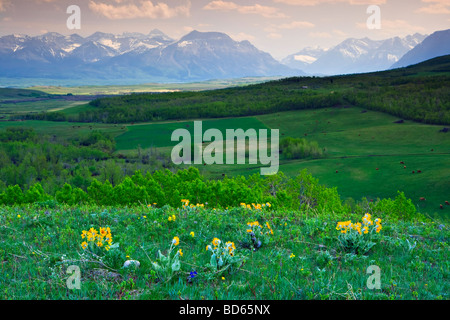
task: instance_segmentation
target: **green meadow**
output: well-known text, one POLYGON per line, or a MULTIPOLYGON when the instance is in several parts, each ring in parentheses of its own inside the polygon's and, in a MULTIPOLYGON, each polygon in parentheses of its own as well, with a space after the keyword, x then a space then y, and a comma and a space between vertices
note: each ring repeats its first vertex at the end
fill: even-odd
MULTIPOLYGON (((328 187, 337 187, 343 200, 358 201, 364 197, 374 200, 378 198, 394 198, 399 190, 404 192, 417 206, 419 210, 435 216, 449 217, 448 207, 440 208, 449 199, 450 181, 450 171, 444 168, 450 168, 450 135, 440 131, 444 126, 419 124, 411 121, 396 123, 398 118, 382 113, 351 107, 344 108, 340 107, 279 113, 254 117, 249 117, 203 121, 203 132, 210 128, 217 128, 224 133, 227 128, 279 129, 281 138, 286 136, 304 138, 317 142, 326 152, 325 159, 281 160, 279 170, 289 176, 296 175, 301 169, 306 169, 328 187)), ((116 137, 118 153, 134 150, 139 146, 143 149, 154 147, 169 155, 172 147, 179 142, 170 141, 171 134, 175 129, 184 128, 190 131, 193 138, 193 121, 129 125, 126 132, 116 137)), ((219 178, 224 174, 232 176, 259 173, 261 165, 223 165, 197 166, 205 176, 219 178)))

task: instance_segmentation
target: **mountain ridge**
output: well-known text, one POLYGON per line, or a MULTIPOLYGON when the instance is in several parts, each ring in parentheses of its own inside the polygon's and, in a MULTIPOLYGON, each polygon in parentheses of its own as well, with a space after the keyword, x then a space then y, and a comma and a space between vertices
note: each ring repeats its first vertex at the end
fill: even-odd
POLYGON ((36 37, 11 35, 0 38, 0 72, 6 77, 20 77, 33 78, 37 75, 43 78, 62 79, 85 79, 89 77, 97 79, 141 79, 146 82, 157 81, 197 81, 227 78, 239 78, 251 76, 284 76, 305 75, 301 71, 297 71, 283 65, 274 59, 271 55, 256 48, 248 41, 235 41, 225 33, 192 31, 178 40, 172 39, 159 30, 155 29, 146 35, 139 33, 124 33, 120 35, 98 32, 86 37, 82 37, 76 34, 65 36, 54 32, 50 32, 36 37))

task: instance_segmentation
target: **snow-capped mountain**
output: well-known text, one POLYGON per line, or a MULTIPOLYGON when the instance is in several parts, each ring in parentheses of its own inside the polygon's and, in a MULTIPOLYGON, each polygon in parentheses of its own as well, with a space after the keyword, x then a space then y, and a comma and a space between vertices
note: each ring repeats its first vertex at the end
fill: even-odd
POLYGON ((75 34, 67 36, 56 33, 49 33, 35 37, 20 35, 13 35, 0 38, 0 73, 4 77, 15 77, 63 79, 67 78, 76 79, 94 78, 99 79, 142 79, 146 81, 173 80, 178 81, 215 79, 251 76, 290 76, 303 74, 279 63, 268 54, 257 49, 248 41, 236 42, 224 33, 194 31, 175 41, 156 28, 147 35, 139 33, 126 33, 119 35, 97 32, 85 38, 75 34))
POLYGON ((426 36, 417 33, 403 38, 397 37, 384 40, 372 40, 368 38, 359 39, 351 38, 328 50, 319 54, 316 60, 311 63, 304 65, 302 70, 310 74, 321 75, 332 75, 371 72, 376 71, 386 70, 396 62, 406 53, 422 42, 426 36))
POLYGON ((279 63, 268 54, 257 49, 248 41, 236 42, 224 33, 192 31, 179 40, 168 45, 149 50, 144 54, 133 51, 112 59, 112 63, 123 66, 138 67, 158 76, 176 79, 185 79, 196 80, 220 78, 233 78, 251 76, 283 76, 304 74, 299 71, 295 71, 279 63))
POLYGON ((450 54, 450 29, 446 30, 440 31, 435 32, 426 38, 419 44, 411 50, 404 55, 401 59, 392 65, 392 68, 397 68, 404 67, 422 62, 436 57, 450 54))
POLYGON ((328 49, 323 48, 319 47, 307 47, 302 50, 294 54, 288 56, 280 62, 294 69, 303 70, 308 66, 313 63, 325 53, 328 49))

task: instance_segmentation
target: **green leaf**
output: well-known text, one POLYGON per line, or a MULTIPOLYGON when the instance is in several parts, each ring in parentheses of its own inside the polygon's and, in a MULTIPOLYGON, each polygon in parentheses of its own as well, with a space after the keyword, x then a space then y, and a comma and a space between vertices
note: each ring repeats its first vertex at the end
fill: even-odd
POLYGON ((175 272, 180 270, 180 263, 178 258, 175 258, 175 260, 172 265, 171 268, 172 266, 172 271, 175 272))
POLYGON ((216 256, 217 255, 213 254, 212 253, 210 263, 213 268, 217 269, 217 263, 216 256))

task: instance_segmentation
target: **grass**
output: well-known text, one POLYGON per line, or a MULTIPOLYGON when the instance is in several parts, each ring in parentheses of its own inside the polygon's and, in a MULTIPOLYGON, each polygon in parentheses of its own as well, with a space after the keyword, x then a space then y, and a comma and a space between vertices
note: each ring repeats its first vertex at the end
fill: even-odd
MULTIPOLYGON (((407 197, 411 198, 420 211, 448 219, 448 208, 440 209, 440 205, 449 200, 448 196, 450 173, 445 168, 450 168, 450 136, 446 133, 439 132, 442 126, 420 124, 410 121, 399 124, 395 123, 398 118, 379 112, 369 111, 354 107, 342 107, 279 113, 254 117, 203 121, 204 130, 213 126, 223 131, 227 128, 267 128, 280 130, 280 136, 300 137, 317 141, 326 151, 327 157, 323 159, 281 160, 279 170, 290 176, 297 174, 301 169, 306 169, 328 187, 337 187, 342 198, 359 200, 364 197, 369 199, 386 198, 394 198, 399 190, 404 191, 407 197), (423 171, 418 175, 417 170, 423 171), (421 202, 422 197, 427 199, 421 202)), ((186 128, 192 131, 192 121, 127 126, 128 131, 116 138, 118 152, 125 153, 140 146, 144 149, 152 146, 167 154, 171 153, 171 147, 178 142, 170 142, 171 133, 178 128, 186 128)), ((259 172, 261 165, 250 165, 220 165, 198 166, 203 175, 220 178, 224 174, 233 176, 240 175, 248 175, 259 172)))
POLYGON ((100 85, 78 86, 34 86, 27 88, 30 90, 36 90, 50 94, 54 94, 63 95, 71 93, 75 95, 116 95, 133 93, 152 92, 163 92, 186 91, 195 91, 219 89, 235 86, 239 86, 263 82, 271 80, 278 79, 277 77, 246 77, 248 78, 229 79, 213 80, 200 82, 184 83, 154 83, 131 85, 100 85))
POLYGON ((0 299, 11 299, 132 300, 136 299, 173 300, 235 300, 294 300, 298 299, 365 300, 374 299, 411 300, 448 299, 449 287, 448 227, 427 220, 420 222, 383 220, 381 233, 372 235, 375 246, 365 255, 350 253, 339 247, 336 223, 344 220, 361 221, 359 216, 346 217, 319 215, 313 211, 303 212, 288 212, 276 209, 248 210, 241 208, 216 209, 208 208, 183 209, 147 207, 115 208, 50 206, 49 208, 40 203, 24 207, 0 207, 0 231, 3 240, 0 244, 0 257, 2 264, 0 271, 0 299), (212 255, 204 248, 216 237, 224 241, 233 241, 236 246, 235 256, 245 256, 245 263, 238 268, 228 269, 223 272, 210 272, 207 266, 212 255), (94 251, 96 256, 81 248, 81 232, 92 227, 110 227, 116 249, 94 251), (181 240, 175 250, 182 249, 181 269, 164 278, 152 268, 160 250, 166 255, 172 240, 176 235, 181 240), (247 223, 257 220, 263 226, 267 221, 273 230, 273 235, 268 236, 259 250, 253 251, 239 244, 248 242, 247 223), (66 284, 69 276, 66 272, 70 265, 77 265, 82 273, 80 290, 70 290, 66 284), (380 267, 381 289, 369 289, 367 268, 372 265, 380 267), (140 268, 123 269, 124 262, 131 259, 140 261, 140 268), (195 270, 198 275, 190 281, 190 272, 195 270), (168 221, 168 216, 176 215, 176 221, 168 221))
MULTIPOLYGON (((192 141, 193 143, 194 135, 194 121, 186 121, 184 122, 172 122, 152 124, 145 124, 131 125, 127 126, 128 131, 116 138, 117 146, 118 151, 135 149, 140 145, 143 149, 151 147, 172 147, 179 143, 178 141, 171 142, 171 134, 177 129, 186 129, 191 133, 192 141)), ((210 128, 214 128, 220 130, 225 138, 226 134, 226 129, 233 129, 242 128, 244 131, 251 128, 256 130, 261 129, 267 129, 267 127, 257 119, 252 117, 246 117, 242 118, 234 118, 202 121, 203 133, 210 128)))
POLYGON ((55 135, 67 138, 72 138, 80 135, 88 134, 90 131, 95 130, 104 131, 114 135, 122 134, 127 129, 121 126, 109 124, 99 124, 67 122, 38 121, 38 120, 27 120, 23 121, 0 121, 0 131, 8 127, 32 127, 38 134, 55 135))
MULTIPOLYGON (((86 101, 75 101, 53 100, 48 100, 44 101, 23 102, 11 103, 0 103, 0 116, 4 116, 20 114, 28 114, 45 112, 64 111, 72 109, 76 109, 76 112, 79 112, 78 106, 82 105, 86 105, 86 101)), ((73 114, 74 110, 73 112, 68 111, 63 113, 73 114)))

